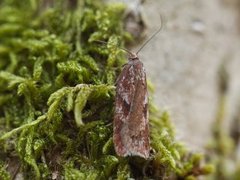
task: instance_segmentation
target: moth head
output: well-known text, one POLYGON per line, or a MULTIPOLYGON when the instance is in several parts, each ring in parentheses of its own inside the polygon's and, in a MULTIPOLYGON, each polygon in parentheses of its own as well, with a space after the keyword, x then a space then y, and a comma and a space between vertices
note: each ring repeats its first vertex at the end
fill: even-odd
POLYGON ((129 60, 133 60, 138 59, 137 53, 134 53, 130 52, 129 55, 129 60))

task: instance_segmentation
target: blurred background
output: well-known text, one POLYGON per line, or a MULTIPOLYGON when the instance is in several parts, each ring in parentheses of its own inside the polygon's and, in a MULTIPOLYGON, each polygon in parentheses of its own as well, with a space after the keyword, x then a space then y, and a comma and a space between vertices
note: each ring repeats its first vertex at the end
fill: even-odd
MULTIPOLYGON (((197 151, 205 151, 207 144, 211 141, 214 129, 216 124, 220 124, 222 130, 227 134, 233 134, 239 131, 236 124, 240 110, 240 40, 239 22, 240 12, 240 1, 236 0, 183 0, 173 1, 165 0, 145 1, 136 0, 132 1, 121 1, 127 4, 130 13, 138 17, 134 20, 138 22, 139 27, 133 23, 128 23, 126 28, 132 30, 137 39, 139 36, 137 29, 141 29, 142 34, 145 34, 145 39, 149 38, 163 23, 163 29, 139 54, 141 60, 144 64, 147 72, 148 79, 152 82, 155 87, 154 100, 160 109, 169 111, 176 130, 177 139, 183 141, 191 149, 197 151)), ((134 45, 132 49, 136 50, 141 46, 142 41, 134 45)))

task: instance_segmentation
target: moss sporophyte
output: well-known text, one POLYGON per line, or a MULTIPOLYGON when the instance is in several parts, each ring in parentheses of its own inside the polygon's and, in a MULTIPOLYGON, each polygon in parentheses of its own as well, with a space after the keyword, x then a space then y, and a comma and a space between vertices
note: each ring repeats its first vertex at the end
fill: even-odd
POLYGON ((125 5, 121 4, 105 4, 101 1, 87 0, 66 1, 30 0, 1 0, 0 5, 0 151, 0 179, 12 179, 17 176, 26 179, 104 179, 152 178, 167 177, 175 179, 180 178, 195 177, 208 173, 210 168, 206 165, 202 165, 201 156, 189 152, 174 139, 174 131, 167 112, 160 112, 153 106, 150 91, 149 114, 151 148, 154 152, 151 159, 123 158, 116 155, 113 144, 113 117, 115 93, 115 82, 122 69, 122 65, 127 62, 119 47, 129 40, 129 34, 123 30, 125 5), (108 41, 107 48, 93 42, 97 40, 108 41))

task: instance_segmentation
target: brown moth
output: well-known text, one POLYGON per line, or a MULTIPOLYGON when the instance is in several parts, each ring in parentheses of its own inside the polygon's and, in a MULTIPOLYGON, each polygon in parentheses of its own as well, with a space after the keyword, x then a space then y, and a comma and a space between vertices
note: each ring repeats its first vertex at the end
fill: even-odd
POLYGON ((145 69, 142 62, 139 59, 137 55, 144 46, 161 30, 162 25, 143 45, 137 52, 138 53, 133 53, 126 49, 122 49, 129 53, 128 63, 124 65, 124 67, 117 80, 116 85, 116 89, 115 108, 113 126, 113 139, 115 150, 118 155, 123 157, 130 156, 139 156, 146 159, 149 157, 150 147, 149 127, 148 112, 148 95, 145 69))
POLYGON ((116 153, 120 156, 139 156, 145 158, 149 157, 150 146, 149 133, 148 110, 148 95, 147 88, 146 75, 145 70, 142 63, 138 58, 137 54, 130 53, 129 61, 124 67, 122 71, 117 80, 116 87, 115 111, 114 115, 113 134, 113 140, 116 153))
MULTIPOLYGON (((113 126, 113 141, 115 150, 118 156, 126 157, 127 156, 139 156, 146 159, 149 157, 150 147, 149 129, 148 110, 148 95, 145 69, 142 62, 139 59, 137 55, 150 40, 162 29, 162 25, 142 46, 137 52, 138 53, 133 53, 126 49, 120 48, 129 53, 128 63, 124 65, 124 67, 117 79, 116 86, 115 108, 113 126)), ((103 41, 97 40, 95 41, 106 45, 107 43, 103 41)))

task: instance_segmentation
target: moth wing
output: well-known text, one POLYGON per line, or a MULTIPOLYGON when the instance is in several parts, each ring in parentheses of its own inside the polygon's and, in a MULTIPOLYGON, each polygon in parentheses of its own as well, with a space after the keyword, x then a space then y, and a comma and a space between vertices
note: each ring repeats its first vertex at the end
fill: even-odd
POLYGON ((145 71, 143 65, 138 59, 135 63, 131 63, 131 61, 125 66, 122 72, 119 76, 117 83, 116 98, 115 104, 114 127, 114 133, 113 138, 116 151, 118 155, 123 156, 140 156, 146 158, 149 156, 149 151, 150 147, 149 142, 148 112, 148 96, 147 91, 146 76, 145 71))

